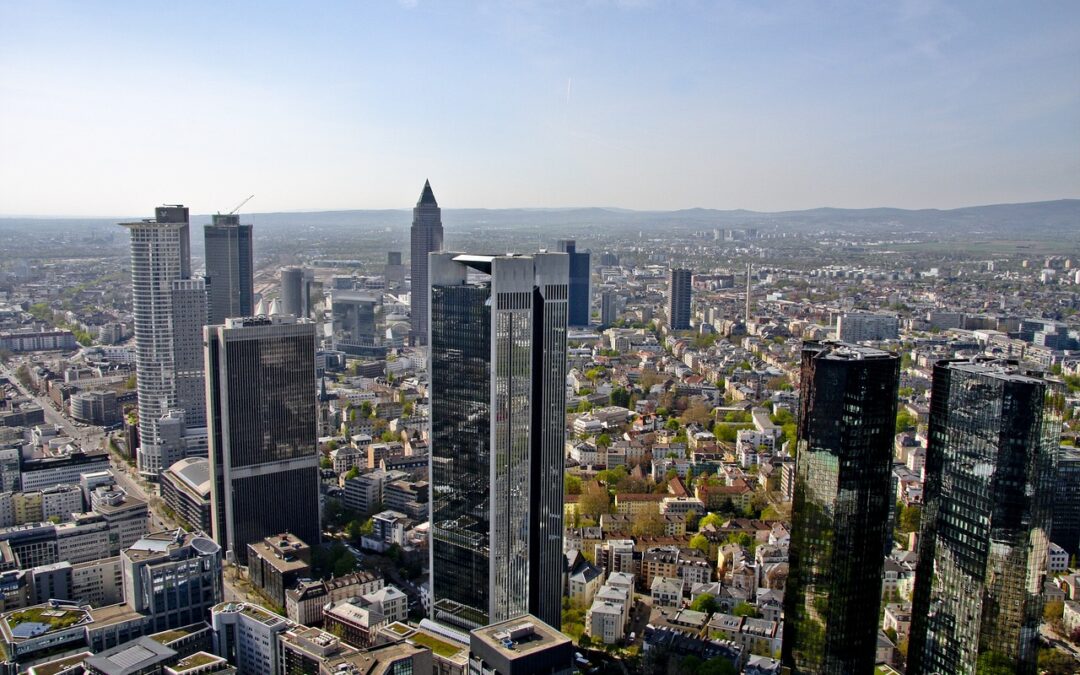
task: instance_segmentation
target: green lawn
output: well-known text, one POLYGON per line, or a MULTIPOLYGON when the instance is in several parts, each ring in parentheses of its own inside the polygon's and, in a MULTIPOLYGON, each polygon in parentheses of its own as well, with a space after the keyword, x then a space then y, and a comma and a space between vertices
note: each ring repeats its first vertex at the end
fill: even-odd
POLYGON ((424 633, 418 632, 408 639, 413 642, 422 646, 427 647, 440 656, 449 657, 461 652, 465 647, 446 642, 424 633))

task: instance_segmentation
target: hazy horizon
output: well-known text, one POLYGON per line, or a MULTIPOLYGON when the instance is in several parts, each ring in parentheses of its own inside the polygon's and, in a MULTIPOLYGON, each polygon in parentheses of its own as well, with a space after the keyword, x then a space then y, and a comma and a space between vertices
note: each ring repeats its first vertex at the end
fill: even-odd
POLYGON ((193 2, 176 5, 13 0, 0 5, 0 210, 15 217, 106 217, 118 213, 149 215, 156 204, 181 200, 200 213, 225 212, 254 192, 248 213, 410 209, 427 177, 446 208, 578 208, 574 204, 657 211, 697 208, 774 212, 826 207, 926 209, 1052 200, 1077 196, 1080 169, 1080 2, 1009 5, 921 0, 882 4, 654 2, 650 0, 596 0, 589 2, 334 2, 316 5, 193 2))

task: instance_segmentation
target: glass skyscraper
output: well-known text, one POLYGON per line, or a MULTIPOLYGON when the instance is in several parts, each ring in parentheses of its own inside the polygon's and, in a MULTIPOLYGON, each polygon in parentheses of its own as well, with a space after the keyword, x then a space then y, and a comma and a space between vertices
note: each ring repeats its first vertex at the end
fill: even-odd
POLYGON ((561 623, 563 449, 565 440, 565 400, 568 257, 560 253, 493 256, 435 253, 430 255, 431 471, 431 582, 434 619, 471 629, 530 612, 555 627, 561 623))
POLYGON ((983 359, 940 361, 934 369, 926 469, 925 503, 913 604, 908 673, 915 675, 940 673, 975 674, 980 659, 1007 659, 1016 673, 1035 674, 1038 628, 1042 615, 1042 590, 1046 573, 1051 504, 1054 494, 1055 465, 1064 399, 1058 385, 1020 367, 1015 361, 983 359))
POLYGON ((590 261, 591 255, 589 251, 581 252, 577 251, 576 241, 571 239, 562 239, 557 242, 556 251, 567 253, 569 260, 569 276, 568 325, 574 327, 588 327, 590 320, 591 301, 590 282, 590 261))
POLYGON ((441 251, 443 246, 443 226, 441 220, 441 210, 435 198, 429 181, 425 181, 422 193, 413 211, 413 220, 410 232, 410 257, 411 277, 410 306, 411 342, 415 345, 428 345, 429 282, 428 257, 429 253, 441 251))
POLYGON ((223 324, 226 318, 251 316, 254 311, 253 262, 252 225, 240 225, 238 214, 214 214, 212 218, 212 224, 204 226, 205 260, 206 273, 209 283, 209 325, 223 324))
POLYGON ((239 564, 246 564, 248 544, 288 531, 313 547, 320 542, 320 520, 315 367, 315 323, 286 316, 227 319, 224 325, 206 327, 206 356, 213 539, 239 564))
POLYGON ((842 675, 874 672, 884 556, 890 535, 890 506, 893 500, 891 473, 900 361, 894 353, 837 342, 805 343, 802 355, 796 469, 783 642, 782 661, 793 673, 842 675))

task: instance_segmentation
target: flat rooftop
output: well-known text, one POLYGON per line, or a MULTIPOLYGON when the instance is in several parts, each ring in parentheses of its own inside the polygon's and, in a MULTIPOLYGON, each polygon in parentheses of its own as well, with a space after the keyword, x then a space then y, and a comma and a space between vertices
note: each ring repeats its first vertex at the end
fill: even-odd
POLYGON ((471 631, 472 638, 480 641, 496 652, 511 660, 540 649, 546 649, 556 645, 570 642, 570 638, 534 617, 527 615, 471 631))

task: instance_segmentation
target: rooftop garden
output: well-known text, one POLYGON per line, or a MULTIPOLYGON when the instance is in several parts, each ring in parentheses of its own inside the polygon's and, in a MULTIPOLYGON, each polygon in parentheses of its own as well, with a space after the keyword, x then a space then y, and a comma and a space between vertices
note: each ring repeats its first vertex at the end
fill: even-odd
POLYGON ((439 639, 426 633, 418 632, 409 638, 410 641, 422 646, 429 648, 434 653, 444 657, 450 657, 456 655, 464 649, 464 646, 458 645, 445 641, 439 639))
POLYGON ((50 630, 62 630, 79 624, 90 617, 86 611, 79 609, 72 609, 56 608, 48 606, 38 606, 14 612, 5 617, 9 627, 13 629, 21 624, 31 622, 47 625, 50 630))
POLYGON ((221 658, 205 652, 197 652, 183 659, 176 663, 172 668, 176 672, 183 672, 194 669, 219 661, 221 658))

